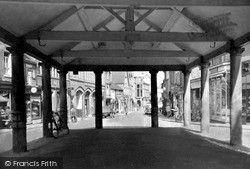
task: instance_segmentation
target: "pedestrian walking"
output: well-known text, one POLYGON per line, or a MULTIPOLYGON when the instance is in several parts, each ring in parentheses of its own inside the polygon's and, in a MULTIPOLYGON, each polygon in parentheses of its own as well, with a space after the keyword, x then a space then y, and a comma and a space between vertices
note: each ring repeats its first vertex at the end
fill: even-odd
POLYGON ((126 116, 128 113, 127 106, 126 103, 124 107, 125 111, 126 116))
POLYGON ((71 115, 71 119, 72 123, 76 123, 77 121, 76 114, 76 110, 72 105, 71 111, 70 109, 71 115))

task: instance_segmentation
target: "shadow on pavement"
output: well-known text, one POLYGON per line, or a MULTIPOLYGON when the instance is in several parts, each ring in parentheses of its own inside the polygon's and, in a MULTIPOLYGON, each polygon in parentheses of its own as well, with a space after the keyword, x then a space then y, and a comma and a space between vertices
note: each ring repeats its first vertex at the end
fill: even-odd
POLYGON ((107 168, 111 169, 124 168, 143 168, 141 169, 150 168, 164 169, 168 168, 189 169, 187 168, 197 169, 204 169, 208 168, 219 169, 236 169, 234 168, 248 169, 250 164, 250 160, 248 155, 221 147, 210 142, 201 136, 192 133, 182 128, 136 128, 127 126, 129 127, 122 127, 99 129, 91 129, 71 130, 69 135, 63 136, 57 139, 49 138, 47 139, 43 138, 29 144, 29 152, 16 155, 10 152, 0 154, 0 156, 4 156, 43 157, 63 157, 63 162, 64 168, 89 168, 107 168))

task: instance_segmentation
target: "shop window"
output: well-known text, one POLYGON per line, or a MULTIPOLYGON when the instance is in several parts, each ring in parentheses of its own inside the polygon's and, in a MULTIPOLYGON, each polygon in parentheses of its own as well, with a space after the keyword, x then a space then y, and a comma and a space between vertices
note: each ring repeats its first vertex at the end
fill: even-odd
POLYGON ((38 75, 42 75, 42 66, 38 64, 37 73, 38 75))
POLYGON ((31 103, 31 109, 32 119, 40 118, 41 117, 40 110, 40 101, 36 101, 34 99, 31 103))
POLYGON ((32 77, 34 80, 36 77, 36 72, 35 68, 33 68, 32 77))
POLYGON ((10 61, 10 60, 9 56, 4 56, 4 71, 5 75, 6 75, 10 76, 11 74, 10 61))
POLYGON ((41 118, 41 102, 39 97, 31 97, 30 99, 26 100, 26 105, 27 121, 28 121, 41 118))
POLYGON ((32 85, 32 70, 33 69, 29 68, 27 70, 27 85, 32 85))
POLYGON ((137 97, 142 97, 142 85, 138 84, 137 85, 137 97))

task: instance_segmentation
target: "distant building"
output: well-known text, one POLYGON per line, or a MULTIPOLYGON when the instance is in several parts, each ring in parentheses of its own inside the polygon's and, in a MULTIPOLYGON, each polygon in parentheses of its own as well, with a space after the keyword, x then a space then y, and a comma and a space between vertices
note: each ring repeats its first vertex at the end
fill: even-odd
POLYGON ((164 79, 162 85, 163 90, 162 95, 162 113, 169 116, 171 114, 167 114, 166 109, 167 105, 168 106, 173 109, 177 105, 182 114, 183 110, 183 104, 184 86, 184 77, 182 72, 178 71, 165 71, 164 74, 164 79))
POLYGON ((121 110, 122 112, 126 106, 129 110, 133 110, 134 106, 133 91, 133 85, 134 87, 133 80, 133 73, 131 72, 112 72, 112 82, 119 86, 123 91, 122 96, 120 99, 120 103, 119 103, 121 110))
MULTIPOLYGON (((76 73, 70 72, 67 73, 67 99, 68 113, 70 113, 71 106, 75 107, 77 111, 77 117, 80 118, 93 115, 95 112, 95 76, 94 72, 82 72, 80 71, 76 73)), ((42 100, 42 67, 39 61, 34 58, 29 56, 25 54, 24 61, 25 78, 26 92, 26 102, 27 122, 31 123, 41 122, 42 114, 41 108, 42 100)), ((0 108, 2 109, 7 106, 11 106, 11 91, 12 87, 11 80, 12 76, 11 71, 12 71, 11 62, 11 54, 6 49, 6 45, 0 42, 0 108)), ((58 71, 55 67, 51 67, 52 108, 53 111, 58 111, 60 102, 59 97, 59 80, 60 76, 58 71)), ((106 102, 106 98, 109 98, 109 93, 108 93, 111 80, 111 76, 110 72, 104 72, 102 77, 103 77, 102 84, 103 82, 103 106, 106 102)))
POLYGON ((135 80, 135 93, 136 105, 140 108, 144 107, 148 102, 149 104, 151 100, 150 87, 150 74, 147 72, 135 72, 134 76, 135 80))

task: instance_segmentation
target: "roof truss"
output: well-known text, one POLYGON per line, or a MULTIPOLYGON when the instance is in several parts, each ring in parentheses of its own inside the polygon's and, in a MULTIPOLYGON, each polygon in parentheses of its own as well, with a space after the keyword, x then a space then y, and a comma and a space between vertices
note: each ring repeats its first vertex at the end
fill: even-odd
POLYGON ((208 0, 210 1, 204 0, 168 0, 170 1, 162 0, 153 1, 151 0, 136 0, 138 1, 130 0, 70 0, 72 1, 66 0, 0 0, 0 2, 6 2, 11 3, 9 2, 18 3, 33 3, 31 4, 38 3, 48 4, 69 5, 76 5, 80 4, 87 5, 93 5, 114 6, 135 6, 139 5, 144 6, 250 6, 250 1, 248 0, 236 0, 238 1, 232 0, 208 0))
POLYGON ((164 57, 162 58, 171 57, 199 57, 199 55, 189 51, 174 51, 154 50, 72 50, 70 51, 62 51, 55 54, 51 57, 75 57, 79 58, 90 57, 110 57, 119 58, 126 57, 124 58, 140 57, 144 58, 148 57, 153 58, 159 57, 157 58, 164 57))
POLYGON ((191 33, 169 32, 149 32, 127 31, 122 31, 102 32, 98 32, 78 31, 40 31, 39 34, 35 33, 25 36, 26 39, 35 40, 37 40, 37 37, 40 37, 41 40, 67 41, 75 42, 78 41, 113 41, 136 42, 190 42, 208 42, 213 41, 211 42, 220 41, 226 41, 231 40, 223 36, 218 35, 216 36, 210 36, 209 34, 203 33, 191 33))

